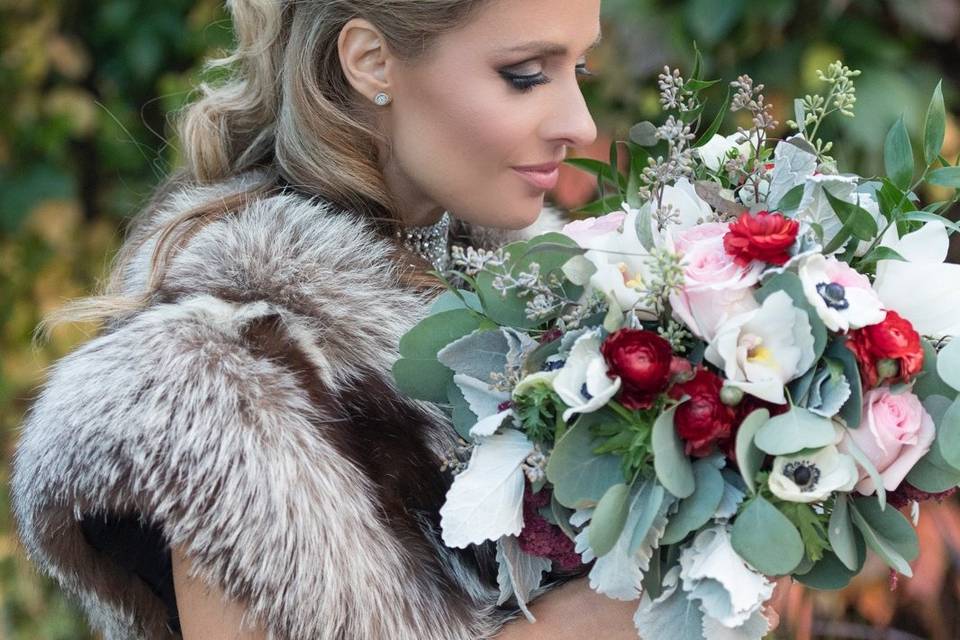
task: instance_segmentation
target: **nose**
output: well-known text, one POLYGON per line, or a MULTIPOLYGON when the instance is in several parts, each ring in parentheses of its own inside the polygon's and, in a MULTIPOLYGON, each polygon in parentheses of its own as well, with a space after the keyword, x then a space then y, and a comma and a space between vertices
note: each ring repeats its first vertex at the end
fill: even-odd
POLYGON ((597 136, 597 127, 590 113, 579 85, 574 78, 562 91, 558 91, 550 113, 543 123, 543 134, 546 139, 555 142, 559 142, 571 147, 583 147, 588 146, 594 142, 597 136))

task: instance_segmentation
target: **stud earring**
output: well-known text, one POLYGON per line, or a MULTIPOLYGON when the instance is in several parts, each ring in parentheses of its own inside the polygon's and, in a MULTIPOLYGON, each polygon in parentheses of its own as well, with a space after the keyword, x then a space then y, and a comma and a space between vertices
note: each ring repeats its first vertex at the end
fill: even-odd
POLYGON ((373 100, 376 105, 381 106, 385 106, 389 104, 392 100, 391 96, 384 92, 380 92, 375 95, 373 100))

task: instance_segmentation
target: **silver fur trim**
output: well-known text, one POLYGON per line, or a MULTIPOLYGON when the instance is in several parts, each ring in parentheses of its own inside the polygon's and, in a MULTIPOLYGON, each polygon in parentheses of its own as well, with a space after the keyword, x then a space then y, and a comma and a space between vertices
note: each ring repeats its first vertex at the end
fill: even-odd
MULTIPOLYGON (((173 640, 162 604, 139 579, 98 556, 84 541, 78 525, 81 516, 137 513, 161 525, 171 544, 184 544, 199 576, 247 605, 249 616, 269 628, 272 640, 472 640, 492 637, 511 612, 495 609, 496 594, 462 559, 433 539, 429 540, 468 606, 454 606, 448 585, 420 570, 408 547, 383 522, 374 480, 333 445, 335 430, 351 427, 334 421, 328 407, 318 406, 288 367, 256 353, 243 339, 244 329, 267 317, 279 318, 292 346, 304 355, 330 397, 362 391, 371 371, 384 373, 375 393, 397 396, 389 374, 400 336, 422 317, 430 303, 423 295, 398 287, 398 267, 390 262, 391 245, 354 216, 333 213, 326 205, 291 194, 252 201, 243 211, 204 227, 172 262, 166 286, 176 293, 175 302, 158 303, 88 342, 54 364, 25 421, 13 461, 12 500, 21 539, 30 557, 82 605, 91 623, 108 640, 173 640)), ((425 435, 438 460, 455 436, 436 408, 422 406, 429 421, 425 435)), ((562 220, 549 212, 540 223, 520 232, 468 229, 480 242, 507 241, 556 227, 562 220)), ((157 223, 215 194, 210 188, 181 191, 157 215, 157 223)), ((128 293, 144 287, 153 243, 143 244, 124 279, 128 293)))

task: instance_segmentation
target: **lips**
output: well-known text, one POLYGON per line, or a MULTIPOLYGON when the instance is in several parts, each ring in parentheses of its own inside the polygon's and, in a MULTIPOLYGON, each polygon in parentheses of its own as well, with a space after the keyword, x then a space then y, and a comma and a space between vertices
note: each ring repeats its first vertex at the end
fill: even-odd
POLYGON ((530 184, 536 188, 542 190, 549 190, 555 187, 559 179, 559 163, 552 162, 538 165, 530 165, 513 167, 513 170, 530 184))

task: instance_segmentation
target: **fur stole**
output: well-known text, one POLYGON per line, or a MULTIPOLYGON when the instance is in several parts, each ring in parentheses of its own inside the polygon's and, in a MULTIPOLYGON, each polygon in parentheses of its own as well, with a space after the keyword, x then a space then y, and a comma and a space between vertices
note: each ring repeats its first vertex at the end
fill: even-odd
MULTIPOLYGON (((157 303, 119 322, 56 362, 28 413, 13 463, 12 498, 20 537, 31 559, 81 604, 93 626, 108 640, 173 640, 162 602, 139 578, 94 552, 77 526, 82 516, 134 515, 160 525, 168 542, 184 546, 197 575, 246 605, 249 616, 278 640, 469 640, 492 637, 512 611, 498 608, 495 569, 489 546, 454 552, 439 543, 437 511, 451 479, 441 471, 441 460, 454 443, 455 434, 440 411, 398 395, 390 373, 401 335, 423 316, 431 300, 401 286, 389 243, 356 215, 293 193, 256 198, 235 214, 207 225, 175 256, 157 303)), ((453 233, 487 247, 559 227, 561 217, 547 209, 536 224, 517 233, 456 224, 453 233)), ((188 188, 169 197, 155 215, 155 223, 217 195, 216 189, 188 188)), ((148 241, 138 250, 123 279, 128 293, 143 289, 153 245, 148 241)))

